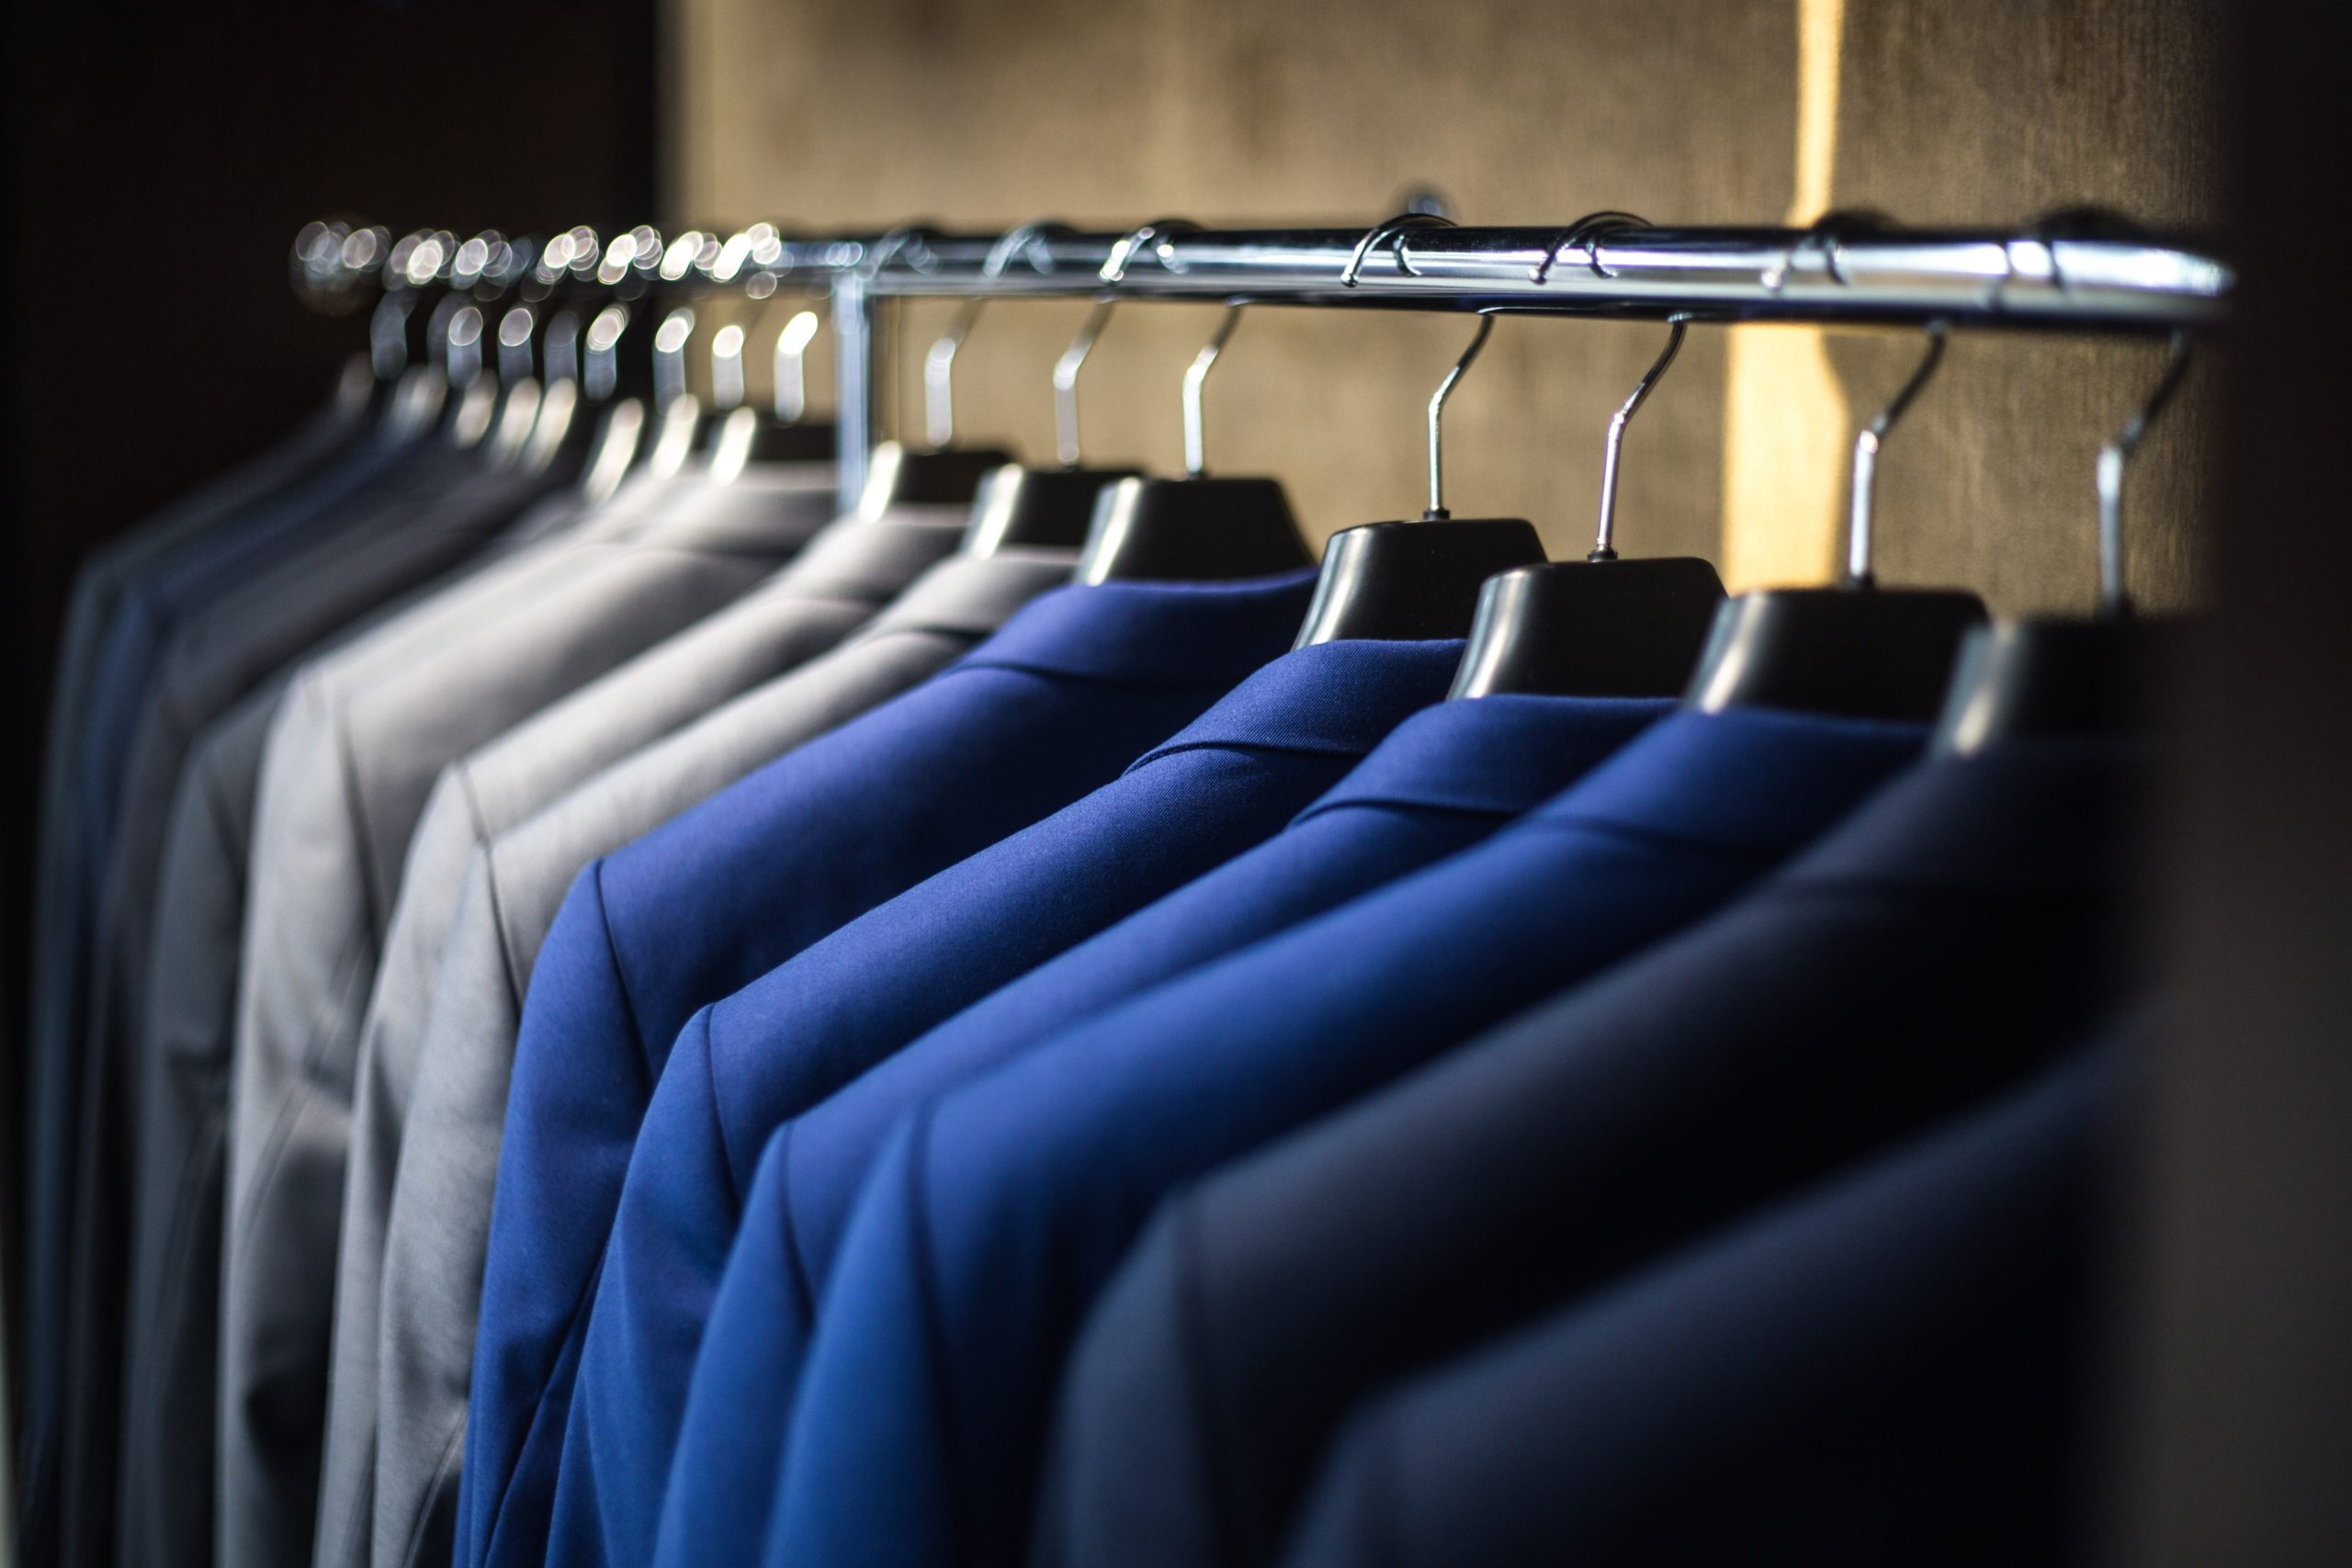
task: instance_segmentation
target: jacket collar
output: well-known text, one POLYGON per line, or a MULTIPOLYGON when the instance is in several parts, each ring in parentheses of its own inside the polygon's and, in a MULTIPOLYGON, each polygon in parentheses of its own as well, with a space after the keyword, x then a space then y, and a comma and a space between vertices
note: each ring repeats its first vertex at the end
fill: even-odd
POLYGON ((1311 568, 1279 575, 1216 582, 1130 581, 1065 586, 1036 598, 955 668, 994 667, 1139 685, 1187 688, 1229 687, 1285 650, 1304 618, 1316 574, 1311 568))
POLYGON ((774 580, 796 592, 868 599, 892 596, 902 591, 924 570, 949 556, 960 544, 967 507, 899 507, 875 519, 838 518, 823 528, 774 580))
POLYGON ((1204 748, 1250 748, 1350 758, 1363 757, 1409 716, 1442 700, 1461 656, 1463 642, 1453 639, 1416 641, 1343 640, 1317 645, 1282 655, 1247 677, 1190 725, 1131 765, 1131 773, 1173 753, 1204 748))
POLYGON ((889 633, 908 631, 935 632, 978 639, 991 637, 1023 604, 1066 582, 1077 565, 1076 550, 1030 549, 1001 552, 982 558, 952 554, 936 562, 858 632, 856 640, 889 633))
POLYGON ((1679 710, 1661 720, 1573 786, 1530 813, 1526 826, 1589 827, 1647 837, 1682 840, 1775 861, 1818 836, 1849 812, 1859 798, 1921 754, 1928 735, 1924 726, 1743 708, 1716 713, 1679 710))
POLYGON ((1354 770, 1295 820, 1351 807, 1395 807, 1515 818, 1552 795, 1674 709, 1671 699, 1610 699, 1499 694, 1466 700, 1441 702, 1408 717, 1354 770))

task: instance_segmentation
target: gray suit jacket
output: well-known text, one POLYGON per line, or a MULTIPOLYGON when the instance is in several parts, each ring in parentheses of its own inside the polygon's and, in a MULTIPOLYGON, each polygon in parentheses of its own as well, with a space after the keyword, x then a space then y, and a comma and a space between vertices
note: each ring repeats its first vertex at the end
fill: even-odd
POLYGON ((292 682, 268 739, 258 793, 234 1043, 229 1203, 222 1305, 219 1547, 223 1563, 266 1565, 306 1561, 313 1543, 336 1235, 358 1032, 411 832, 442 765, 740 593, 802 544, 831 510, 826 490, 715 487, 696 479, 645 525, 604 547, 570 547, 541 570, 496 569, 301 671, 292 682))
POLYGON ((967 507, 903 508, 878 521, 846 519, 831 525, 782 570, 730 605, 540 712, 443 771, 411 840, 401 888, 361 1037, 338 1268, 327 1435, 322 1478, 318 1564, 366 1562, 375 1464, 378 1304, 383 1232, 403 1124, 442 948, 474 849, 603 768, 755 684, 798 666, 831 648, 958 543, 967 507))
MULTIPOLYGON (((215 1516, 220 1269, 227 1090, 252 818, 264 741, 285 689, 282 672, 210 727, 192 749, 170 811, 153 904, 151 957, 140 991, 131 1056, 135 1134, 129 1147, 132 1223, 125 1305, 123 1454, 116 1508, 119 1556, 125 1564, 187 1565, 210 1560, 215 1516)), ((421 597, 458 624, 491 599, 559 570, 571 547, 609 546, 642 526, 650 508, 692 492, 697 479, 631 482, 614 502, 582 514, 577 491, 548 495, 501 536, 496 548, 525 540, 535 546, 502 558, 478 552, 461 583, 431 586, 339 633, 337 641, 355 641, 377 624, 419 611, 421 597)), ((821 481, 814 471, 780 474, 795 484, 821 481)))
POLYGON ((445 1563, 449 1561, 475 1328, 504 1111, 522 1003, 535 954, 578 871, 765 762, 916 683, 994 631, 1027 599, 1068 581, 1075 560, 1070 552, 1035 550, 944 560, 859 634, 832 652, 725 705, 603 773, 476 852, 445 948, 393 1190, 382 1268, 373 1564, 445 1563))

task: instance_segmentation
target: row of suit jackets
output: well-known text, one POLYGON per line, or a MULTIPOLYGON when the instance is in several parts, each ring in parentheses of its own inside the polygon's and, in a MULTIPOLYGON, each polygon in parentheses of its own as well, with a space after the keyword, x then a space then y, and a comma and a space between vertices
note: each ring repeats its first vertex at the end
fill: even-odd
POLYGON ((341 411, 97 560, 79 583, 51 728, 37 1033, 35 1347, 26 1425, 28 1539, 76 1562, 1061 1564, 1636 1560, 2056 1559, 2074 1544, 2103 1137, 2135 993, 2123 927, 2142 759, 2123 741, 2013 741, 1968 758, 1929 758, 1914 726, 1631 699, 1446 696, 1460 642, 1294 642, 1314 578, 1073 585, 1069 551, 965 548, 964 508, 876 505, 833 521, 821 466, 643 468, 608 497, 341 411))

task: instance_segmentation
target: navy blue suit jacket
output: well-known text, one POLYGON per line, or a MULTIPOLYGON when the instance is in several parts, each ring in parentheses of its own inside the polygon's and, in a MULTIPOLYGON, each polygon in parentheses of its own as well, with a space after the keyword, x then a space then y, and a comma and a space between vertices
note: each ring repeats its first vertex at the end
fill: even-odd
POLYGON ((2120 920, 2137 805, 2130 758, 2106 744, 2024 743, 1967 760, 1929 761, 1891 784, 1824 840, 1713 919, 1169 1202, 1098 1306, 1065 1383, 1055 1474, 1040 1520, 1041 1559, 1137 1565, 1272 1563, 1333 1427, 1368 1393, 1567 1299, 1996 1090, 2088 1029, 2127 986, 2120 920))
POLYGON ((2117 1064, 2102 1051, 1918 1144, 1675 1258, 1589 1304, 1399 1390, 1364 1411, 1329 1459, 1287 1568, 1551 1565, 1558 1562, 1804 1564, 2052 1564, 2081 1560, 2074 1514, 2089 1479, 2080 1462, 2107 1152, 2117 1064))

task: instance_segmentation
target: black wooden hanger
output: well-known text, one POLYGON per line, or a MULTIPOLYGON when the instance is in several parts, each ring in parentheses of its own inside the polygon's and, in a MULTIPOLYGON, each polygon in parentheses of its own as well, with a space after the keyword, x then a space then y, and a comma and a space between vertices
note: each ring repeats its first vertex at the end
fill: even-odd
MULTIPOLYGON (((1493 317, 1482 315, 1473 338, 1434 392, 1428 409, 1430 502, 1419 520, 1379 522, 1342 530, 1328 539, 1316 589, 1295 645, 1301 648, 1339 639, 1401 640, 1464 637, 1471 630, 1482 584, 1496 573, 1544 559, 1540 538, 1526 519, 1454 519, 1443 504, 1442 418, 1444 404, 1491 334, 1493 317)), ((1450 226, 1450 220, 1433 213, 1408 212, 1376 226, 1361 240, 1340 283, 1352 288, 1366 254, 1385 239, 1396 246, 1400 265, 1406 265, 1403 237, 1411 228, 1450 226)))
POLYGON ((1186 373, 1183 396, 1186 473, 1182 479, 1127 478, 1113 483, 1099 494, 1076 579, 1088 584, 1124 580, 1227 580, 1282 572, 1312 563, 1283 487, 1274 479, 1211 477, 1205 472, 1203 397, 1206 378, 1239 321, 1241 306, 1234 304, 1186 373))
POLYGON ((1668 696, 1687 686, 1724 593, 1714 567, 1697 557, 1621 560, 1612 547, 1622 444, 1629 423, 1679 354, 1689 319, 1675 317, 1663 352, 1612 418, 1606 440, 1596 547, 1584 560, 1521 567, 1488 580, 1481 592, 1470 639, 1450 695, 1458 699, 1509 693, 1573 695, 1668 696))
POLYGON ((1939 366, 1948 335, 1947 322, 1928 326, 1928 351, 1894 399, 1859 435, 1854 450, 1848 570, 1844 583, 1829 588, 1756 590, 1727 601, 1718 613, 1702 662, 1685 694, 1685 704, 1706 712, 1747 705, 1927 723, 1938 716, 1962 637, 1986 617, 1975 594, 1961 591, 1884 588, 1875 584, 1870 570, 1876 457, 1884 437, 1939 366))
POLYGON ((2102 447, 2096 468, 2101 604, 2093 620, 2042 618, 1998 623, 1972 630, 1962 650, 1932 745, 1939 754, 1965 755, 2022 737, 2143 734, 2154 730, 2163 676, 2177 627, 2135 617, 2126 586, 2121 509, 2124 467, 2185 378, 2191 353, 2187 334, 2175 334, 2165 369, 2149 399, 2119 434, 2102 447))

